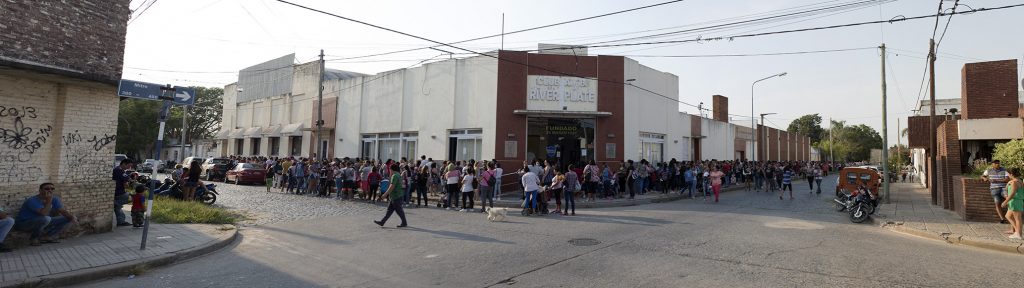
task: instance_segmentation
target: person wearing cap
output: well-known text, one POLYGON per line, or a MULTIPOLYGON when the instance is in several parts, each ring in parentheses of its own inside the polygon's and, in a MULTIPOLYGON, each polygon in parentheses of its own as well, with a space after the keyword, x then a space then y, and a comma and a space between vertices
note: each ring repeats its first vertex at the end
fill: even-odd
POLYGON ((991 162, 991 167, 983 172, 982 179, 990 182, 990 191, 995 203, 995 207, 997 214, 1000 219, 1000 223, 1006 224, 1010 223, 1006 219, 1000 206, 1004 201, 1006 197, 1006 187, 1009 179, 1007 171, 1001 167, 999 159, 991 162))

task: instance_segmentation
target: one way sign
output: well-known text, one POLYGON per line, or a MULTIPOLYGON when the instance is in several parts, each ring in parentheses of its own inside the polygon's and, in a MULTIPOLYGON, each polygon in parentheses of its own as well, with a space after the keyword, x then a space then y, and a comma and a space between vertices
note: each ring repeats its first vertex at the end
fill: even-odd
MULTIPOLYGON (((160 100, 161 91, 160 88, 162 85, 151 83, 121 79, 117 95, 126 97, 150 100, 160 100)), ((174 105, 186 105, 190 106, 194 104, 196 92, 193 88, 179 86, 175 86, 174 105)))

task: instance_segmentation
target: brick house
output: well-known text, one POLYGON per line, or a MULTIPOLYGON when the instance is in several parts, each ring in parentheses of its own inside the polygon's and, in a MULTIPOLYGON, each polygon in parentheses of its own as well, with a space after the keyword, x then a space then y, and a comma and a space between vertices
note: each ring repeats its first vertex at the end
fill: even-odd
POLYGON ((25 198, 36 194, 41 183, 51 182, 56 184, 57 192, 69 210, 80 218, 80 225, 71 229, 90 233, 110 231, 112 222, 113 183, 111 179, 119 100, 116 92, 121 75, 128 17, 130 13, 128 0, 97 1, 93 0, 69 1, 47 1, 7 0, 0 8, 0 64, 0 140, 0 206, 10 213, 16 213, 25 198))
MULTIPOLYGON (((987 187, 962 175, 973 169, 976 162, 983 166, 991 160, 995 145, 1013 139, 1024 138, 1024 121, 1021 117, 1021 109, 1017 86, 1017 60, 1004 60, 964 64, 962 71, 962 94, 959 100, 959 116, 947 107, 945 115, 935 115, 936 131, 930 131, 928 116, 916 116, 908 118, 908 130, 909 146, 915 149, 914 158, 915 166, 926 175, 930 168, 926 157, 932 153, 936 154, 936 185, 931 187, 933 204, 958 212, 965 220, 978 221, 998 221, 987 187), (931 135, 936 137, 936 151, 927 151, 931 135)), ((955 103, 947 100, 947 106, 955 103)), ((936 100, 938 106, 943 104, 936 100)))

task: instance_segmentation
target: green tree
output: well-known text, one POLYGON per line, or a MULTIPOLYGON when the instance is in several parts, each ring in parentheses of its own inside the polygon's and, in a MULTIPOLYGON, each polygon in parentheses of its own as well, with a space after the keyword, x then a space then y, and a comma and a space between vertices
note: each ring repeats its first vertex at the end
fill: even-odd
POLYGON ((901 144, 899 145, 895 145, 889 148, 889 157, 890 171, 900 171, 904 166, 909 165, 911 161, 909 148, 905 145, 901 144))
POLYGON ((1024 140, 1016 139, 1005 143, 999 143, 995 145, 995 149, 993 155, 993 160, 1000 160, 1002 167, 1011 168, 1024 169, 1024 140))
MULTIPOLYGON (((223 95, 223 88, 215 87, 194 87, 190 87, 196 90, 196 99, 194 105, 189 108, 187 122, 188 127, 186 143, 191 143, 193 139, 207 139, 212 137, 219 131, 222 117, 223 95)), ((173 143, 178 143, 182 132, 181 125, 184 109, 178 106, 171 110, 165 139, 174 139, 173 143)))
POLYGON ((863 124, 851 126, 846 125, 845 121, 833 121, 831 127, 831 137, 822 140, 817 146, 822 149, 823 154, 827 155, 831 152, 835 161, 865 161, 870 159, 871 149, 882 149, 882 140, 880 134, 872 128, 863 124))
POLYGON ((816 113, 817 114, 810 114, 802 116, 790 123, 787 129, 788 132, 794 132, 809 137, 812 143, 817 143, 821 141, 826 131, 820 126, 822 119, 820 115, 816 113))

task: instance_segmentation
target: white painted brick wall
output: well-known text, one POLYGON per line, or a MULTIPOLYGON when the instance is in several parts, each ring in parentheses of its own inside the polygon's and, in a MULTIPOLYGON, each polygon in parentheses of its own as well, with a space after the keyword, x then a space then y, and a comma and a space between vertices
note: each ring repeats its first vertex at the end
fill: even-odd
POLYGON ((58 194, 65 203, 68 209, 80 217, 81 224, 72 231, 102 232, 111 230, 113 187, 111 175, 117 125, 118 103, 116 87, 96 84, 85 84, 79 81, 67 81, 63 83, 9 75, 0 75, 0 129, 3 139, 0 143, 0 206, 15 214, 25 198, 37 193, 39 183, 51 182, 56 184, 58 194))

